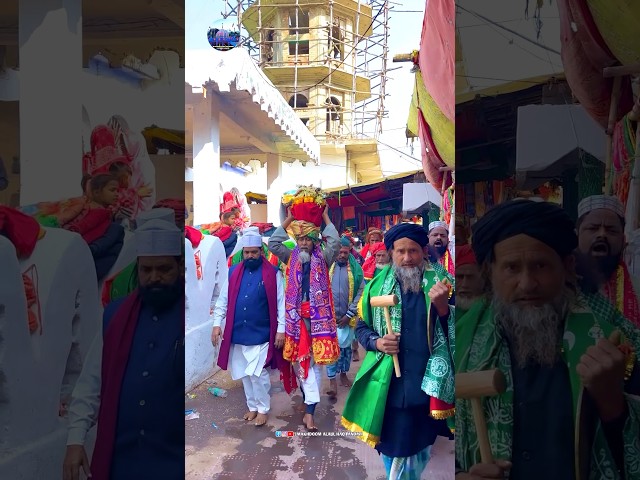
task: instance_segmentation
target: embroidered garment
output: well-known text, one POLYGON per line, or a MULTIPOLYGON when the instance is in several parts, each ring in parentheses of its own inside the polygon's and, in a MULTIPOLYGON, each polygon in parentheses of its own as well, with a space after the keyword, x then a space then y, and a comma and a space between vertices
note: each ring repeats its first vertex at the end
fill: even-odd
MULTIPOLYGON (((392 357, 381 352, 369 351, 366 355, 346 401, 341 422, 344 427, 351 431, 361 433, 360 438, 372 447, 379 443, 387 397, 394 369, 392 357)), ((432 398, 430 409, 433 417, 446 418, 452 425, 453 405, 455 398, 455 389, 453 360, 455 348, 455 311, 451 307, 448 322, 448 340, 440 321, 435 321, 428 313, 427 324, 427 331, 436 333, 433 339, 428 338, 431 349, 431 353, 422 382, 422 390, 432 398)), ((395 294, 401 302, 389 308, 392 328, 396 333, 401 331, 402 316, 401 289, 391 266, 386 266, 365 288, 360 304, 359 313, 365 323, 382 337, 388 332, 383 308, 371 309, 370 297, 395 294)), ((434 264, 432 268, 426 268, 423 277, 423 293, 425 297, 427 312, 431 312, 431 304, 428 293, 435 282, 448 277, 440 265, 434 264)))
MULTIPOLYGON (((295 248, 290 257, 286 275, 285 308, 286 321, 285 332, 285 342, 283 354, 285 360, 294 363, 306 360, 312 355, 315 362, 319 365, 327 365, 335 362, 339 356, 339 348, 337 338, 337 331, 330 285, 328 268, 319 245, 315 245, 314 249, 311 255, 310 274, 309 309, 310 330, 308 340, 305 333, 307 329, 302 320, 305 316, 302 311, 302 264, 299 260, 300 248, 295 248), (306 341, 310 341, 308 353, 303 350, 306 341)), ((304 379, 308 373, 308 366, 304 370, 304 379)))
MULTIPOLYGON (((475 303, 472 307, 458 322, 458 356, 456 360, 457 372, 470 372, 498 368, 505 374, 507 389, 502 395, 484 398, 483 402, 493 457, 507 460, 512 458, 513 422, 513 380, 511 359, 507 343, 500 334, 495 322, 495 316, 489 304, 484 301, 475 303)), ((563 339, 563 359, 568 367, 572 396, 574 424, 582 425, 581 407, 583 387, 575 368, 586 349, 603 337, 608 338, 615 328, 619 328, 625 337, 637 351, 640 345, 638 332, 599 294, 578 298, 567 317, 563 339)), ((481 460, 471 406, 469 400, 458 400, 456 404, 456 459, 464 472, 481 460)), ((602 429, 598 427, 592 444, 586 447, 590 452, 590 464, 578 464, 578 478, 601 479, 620 479, 615 462, 602 429)), ((637 452, 640 445, 637 434, 640 423, 640 401, 635 397, 625 395, 629 411, 629 418, 623 432, 625 452, 637 452)), ((640 458, 635 453, 624 455, 625 479, 640 478, 640 458)), ((585 458, 580 448, 578 442, 576 446, 576 458, 585 458)))

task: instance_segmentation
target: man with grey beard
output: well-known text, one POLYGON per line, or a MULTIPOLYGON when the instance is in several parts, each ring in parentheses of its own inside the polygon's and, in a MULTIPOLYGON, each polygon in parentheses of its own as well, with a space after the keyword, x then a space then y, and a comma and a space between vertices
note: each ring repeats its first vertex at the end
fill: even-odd
POLYGON ((457 346, 456 373, 500 369, 506 377, 507 387, 504 394, 483 399, 483 404, 494 463, 481 463, 477 433, 469 400, 457 400, 456 405, 456 463, 458 479, 506 478, 524 480, 549 477, 555 480, 573 480, 577 478, 636 478, 640 471, 637 461, 640 420, 640 399, 631 395, 640 392, 633 350, 640 347, 639 333, 602 297, 586 297, 575 288, 574 251, 578 243, 573 222, 559 206, 550 203, 522 200, 506 202, 492 209, 473 226, 473 247, 478 262, 489 275, 491 288, 484 301, 476 302, 456 326, 457 346), (620 345, 622 331, 625 335, 624 344, 620 345))
MULTIPOLYGON (((340 248, 340 238, 328 215, 328 207, 326 207, 322 217, 325 224, 323 235, 326 240, 326 248, 321 248, 320 226, 304 220, 296 220, 290 211, 288 217, 270 238, 268 247, 271 252, 287 265, 285 296, 285 343, 283 353, 283 358, 296 367, 305 405, 304 425, 308 431, 317 431, 313 417, 317 403, 319 403, 322 377, 321 372, 321 365, 327 365, 337 362, 340 353, 337 336, 337 327, 331 300, 329 269, 337 258, 340 248), (290 227, 297 246, 292 251, 283 243, 289 239, 287 231, 290 227)), ((285 379, 285 391, 288 383, 285 379)))
POLYGON ((482 275, 471 246, 467 245, 456 246, 456 295, 455 302, 457 313, 459 318, 483 295, 485 281, 482 277, 482 275))
POLYGON ((421 226, 413 224, 401 224, 393 227, 385 234, 384 243, 393 261, 374 277, 365 288, 359 310, 362 318, 356 328, 356 336, 367 352, 347 399, 343 412, 342 425, 354 432, 360 432, 367 443, 378 450, 385 465, 388 479, 419 478, 430 459, 431 449, 438 435, 451 436, 446 420, 450 421, 453 414, 454 388, 452 357, 452 347, 454 340, 454 308, 448 304, 451 293, 451 279, 439 263, 431 264, 423 260, 428 240, 427 233, 421 226), (389 307, 392 331, 387 330, 383 309, 370 307, 372 297, 396 295, 401 302, 397 305, 389 307), (397 353, 401 376, 395 376, 392 358, 397 353))

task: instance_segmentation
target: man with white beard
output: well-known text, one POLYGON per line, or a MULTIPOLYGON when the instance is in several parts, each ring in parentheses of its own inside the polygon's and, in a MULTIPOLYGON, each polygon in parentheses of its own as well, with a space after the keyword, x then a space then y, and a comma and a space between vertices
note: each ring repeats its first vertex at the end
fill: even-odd
MULTIPOLYGON (((311 222, 295 219, 291 213, 281 226, 277 228, 269 240, 269 250, 287 265, 285 295, 285 342, 283 352, 284 359, 296 367, 297 373, 306 407, 303 423, 308 431, 317 431, 313 417, 317 403, 319 403, 322 378, 320 365, 330 365, 338 360, 340 353, 337 337, 337 326, 332 303, 329 270, 337 258, 341 246, 338 232, 328 216, 328 206, 321 215, 326 226, 322 233, 326 241, 326 247, 322 249, 320 239, 320 228, 311 222), (292 251, 284 244, 289 238, 287 231, 290 227, 297 244, 292 251)), ((287 375, 283 372, 283 382, 287 391, 293 386, 287 379, 287 375)))
POLYGON ((349 431, 361 433, 361 439, 381 453, 389 480, 418 479, 430 459, 432 446, 439 435, 450 438, 451 434, 445 419, 452 423, 454 392, 453 366, 451 362, 454 339, 454 308, 448 305, 451 286, 445 282, 451 280, 440 263, 431 264, 424 260, 424 250, 428 242, 427 232, 418 224, 398 224, 385 233, 385 244, 393 263, 387 266, 368 283, 364 290, 359 310, 362 319, 358 321, 356 336, 367 352, 345 404, 341 423, 349 431), (371 297, 396 295, 401 303, 389 308, 393 332, 388 332, 383 309, 370 307, 371 297), (401 376, 396 378, 392 354, 397 354, 401 376))
POLYGON ((481 463, 477 434, 469 400, 457 400, 456 405, 456 479, 508 478, 515 480, 550 478, 556 480, 637 478, 640 473, 638 462, 638 433, 640 426, 640 399, 631 395, 640 392, 633 350, 640 347, 638 331, 615 311, 603 296, 586 298, 576 289, 573 252, 578 243, 573 222, 559 206, 550 203, 522 200, 506 202, 492 209, 473 226, 473 246, 477 260, 489 274, 491 289, 485 301, 476 302, 457 324, 456 373, 499 369, 505 374, 507 387, 502 395, 484 398, 483 403, 494 464, 481 463), (621 330, 630 344, 620 345, 621 330))
POLYGON ((484 282, 471 245, 456 246, 456 297, 455 302, 458 318, 461 318, 477 300, 481 297, 484 291, 484 282))

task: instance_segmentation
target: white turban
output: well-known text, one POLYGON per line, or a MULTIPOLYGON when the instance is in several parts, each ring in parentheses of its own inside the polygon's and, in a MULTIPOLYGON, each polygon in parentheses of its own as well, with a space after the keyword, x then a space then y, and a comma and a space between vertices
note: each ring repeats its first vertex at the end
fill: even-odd
POLYGON ((243 230, 243 234, 241 238, 241 244, 242 248, 263 247, 262 238, 257 227, 249 227, 243 230))
POLYGON ((446 222, 442 221, 434 221, 430 223, 428 227, 428 231, 430 232, 435 228, 442 228, 446 230, 448 233, 449 228, 448 224, 446 222))
POLYGON ((175 210, 168 208, 155 208, 150 210, 139 213, 135 219, 136 223, 136 227, 139 228, 149 221, 154 220, 162 220, 170 223, 175 225, 175 210))
POLYGON ((586 198, 581 201, 578 206, 578 218, 580 218, 594 210, 599 209, 606 209, 611 211, 623 218, 625 217, 625 208, 619 199, 615 196, 603 195, 595 195, 586 198))
POLYGON ((179 256, 182 254, 183 238, 183 234, 174 223, 156 219, 147 221, 135 231, 135 242, 138 257, 143 256, 179 256))

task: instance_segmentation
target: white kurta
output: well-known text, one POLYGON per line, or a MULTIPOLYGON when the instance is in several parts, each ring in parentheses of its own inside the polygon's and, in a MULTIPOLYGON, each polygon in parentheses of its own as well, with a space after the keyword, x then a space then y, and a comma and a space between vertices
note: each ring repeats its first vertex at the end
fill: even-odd
POLYGON ((100 331, 94 339, 86 356, 82 370, 72 394, 72 399, 68 412, 68 434, 67 445, 84 445, 88 431, 96 424, 100 405, 102 351, 103 347, 102 331, 100 331))
POLYGON ((237 380, 245 376, 260 376, 266 361, 269 346, 268 342, 263 344, 249 346, 232 344, 230 352, 230 368, 232 379, 237 380))
MULTIPOLYGON (((268 353, 269 346, 268 342, 263 344, 250 346, 231 344, 229 359, 229 370, 233 380, 242 379, 247 403, 249 411, 265 414, 270 410, 270 383, 269 372, 264 367, 268 353)), ((213 327, 222 327, 222 322, 226 320, 229 292, 228 275, 215 306, 213 313, 213 327)), ((284 277, 279 270, 276 274, 277 292, 277 333, 285 333, 284 277)))

